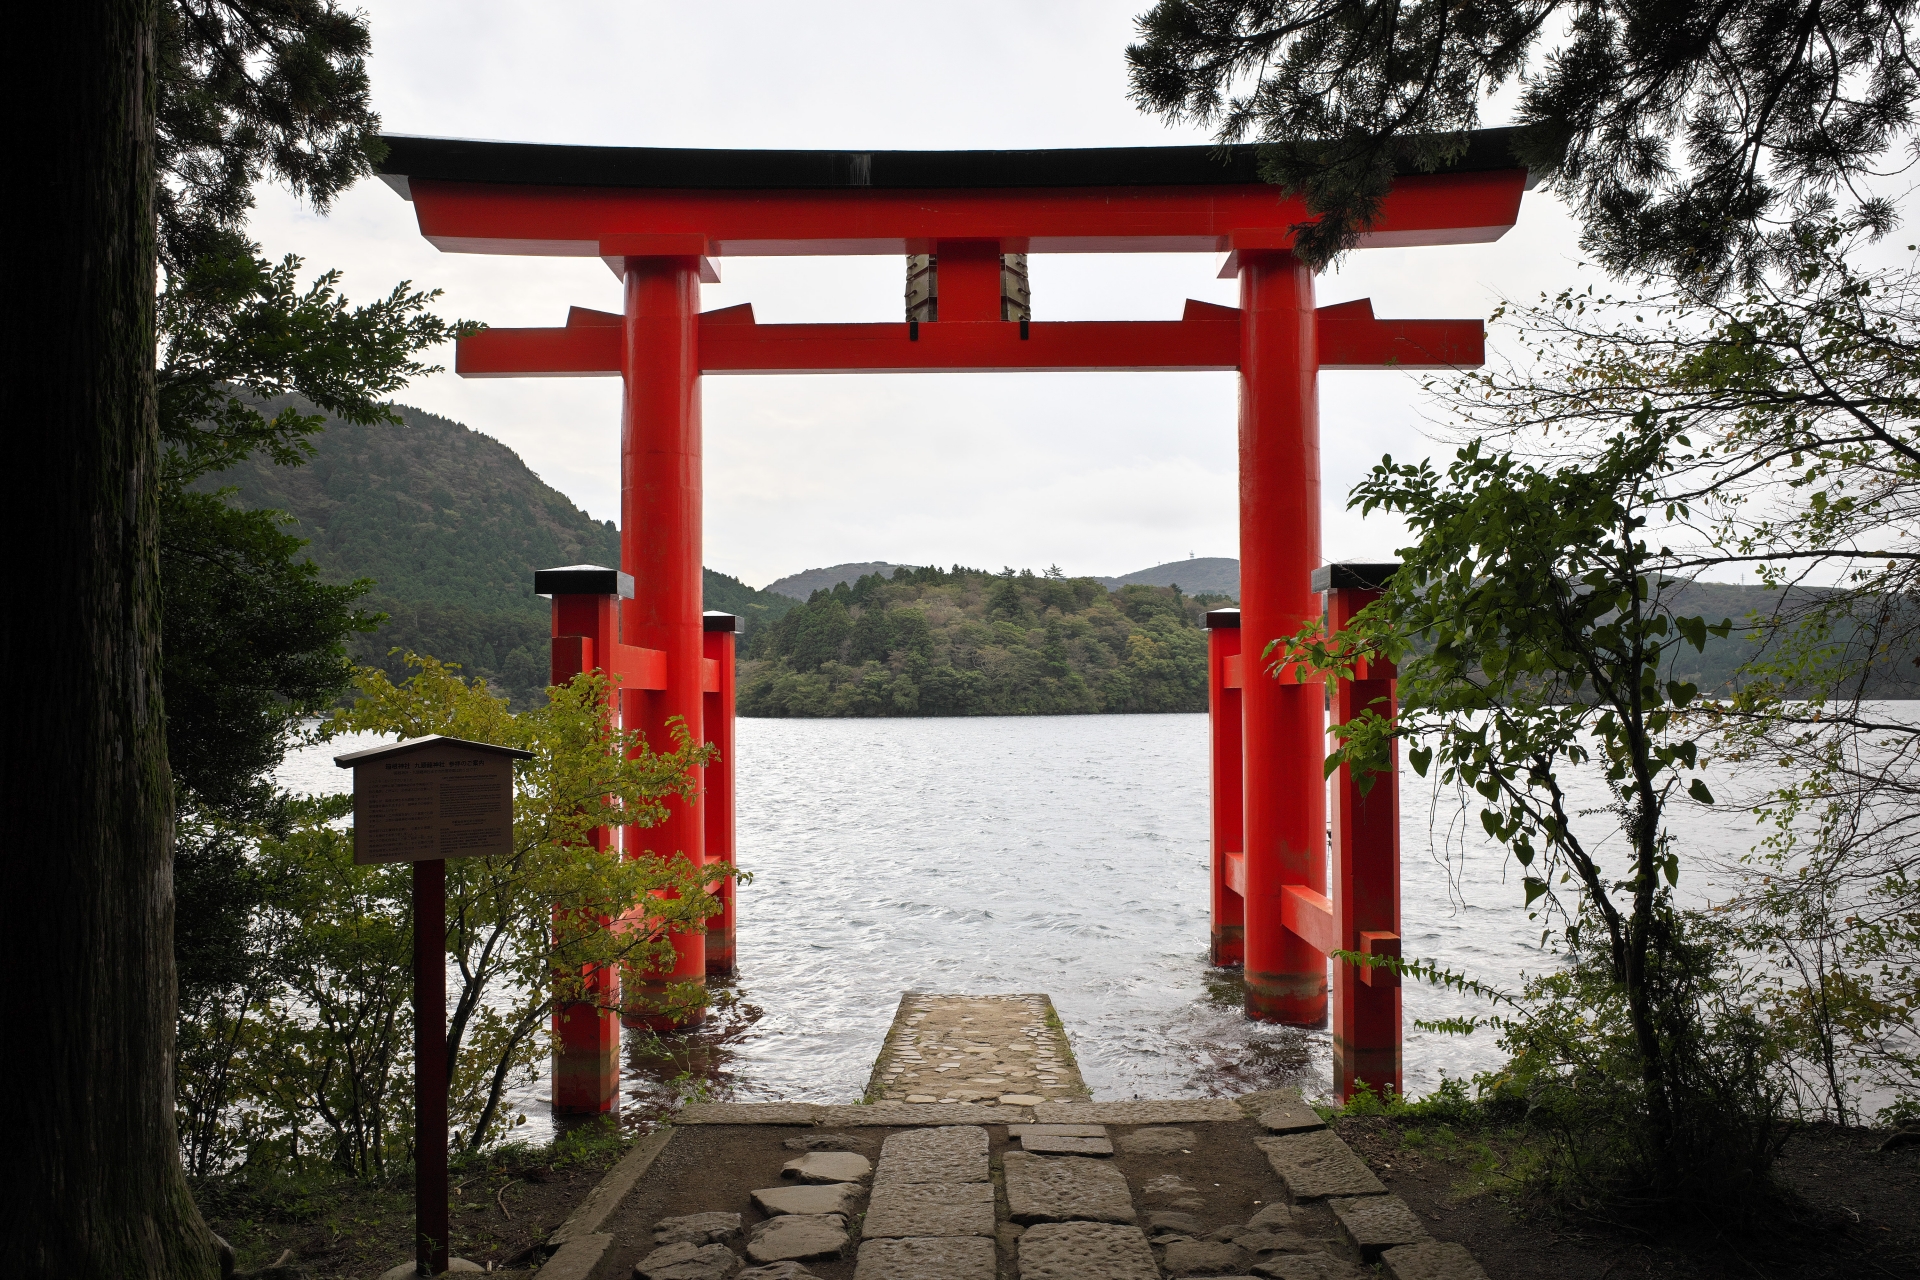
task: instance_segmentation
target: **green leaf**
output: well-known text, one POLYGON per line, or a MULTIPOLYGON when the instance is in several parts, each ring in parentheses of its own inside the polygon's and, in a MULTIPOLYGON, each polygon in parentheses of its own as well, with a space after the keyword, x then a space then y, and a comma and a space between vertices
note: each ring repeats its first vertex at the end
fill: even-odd
POLYGON ((1407 758, 1417 775, 1425 777, 1433 755, 1432 748, 1414 747, 1408 750, 1407 758))
POLYGON ((1716 802, 1709 789, 1702 779, 1694 778, 1689 785, 1688 793, 1694 800, 1706 805, 1712 805, 1716 802))

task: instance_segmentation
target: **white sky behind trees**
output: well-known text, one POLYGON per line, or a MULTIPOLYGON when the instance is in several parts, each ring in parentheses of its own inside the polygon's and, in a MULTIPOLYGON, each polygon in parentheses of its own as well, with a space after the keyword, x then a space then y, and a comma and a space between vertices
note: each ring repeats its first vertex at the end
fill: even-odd
MULTIPOLYGON (((552 143, 883 150, 1204 144, 1203 130, 1166 127, 1129 103, 1123 53, 1144 0, 984 0, 717 4, 371 0, 373 99, 388 132, 552 143)), ((706 564, 756 585, 808 568, 859 560, 1042 568, 1056 562, 1070 574, 1118 574, 1189 555, 1237 555, 1234 374, 1040 374, 715 377, 704 380, 706 564)), ((570 304, 619 311, 619 283, 599 260, 444 255, 420 238, 411 205, 371 179, 345 194, 323 219, 280 191, 263 190, 251 227, 268 254, 299 253, 312 271, 340 267, 348 297, 365 302, 403 279, 445 290, 442 313, 502 326, 560 325, 570 304)), ((1553 196, 1528 193, 1517 229, 1491 245, 1357 252, 1318 282, 1321 304, 1370 296, 1380 317, 1485 317, 1499 304, 1599 278, 1578 268, 1577 228, 1553 196)), ((618 379, 462 380, 447 372, 417 382, 397 398, 495 436, 596 517, 618 520, 618 379)), ((1404 531, 1379 514, 1364 521, 1344 509, 1346 492, 1384 452, 1406 459, 1434 453, 1417 374, 1332 372, 1321 375, 1324 548, 1327 559, 1390 559, 1404 531)), ((1238 286, 1218 279, 1214 255, 1046 255, 1030 260, 1035 319, 1174 319, 1187 297, 1233 305, 1238 286)), ((703 309, 751 301, 761 322, 899 320, 904 261, 893 258, 722 259, 722 284, 703 288, 703 309)))

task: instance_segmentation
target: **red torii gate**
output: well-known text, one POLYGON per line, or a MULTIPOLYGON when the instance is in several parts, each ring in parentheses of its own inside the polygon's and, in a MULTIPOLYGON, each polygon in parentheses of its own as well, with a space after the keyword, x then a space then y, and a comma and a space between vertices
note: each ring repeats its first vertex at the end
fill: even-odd
MULTIPOLYGON (((1326 591, 1338 623, 1378 584, 1321 566, 1317 377, 1319 368, 1450 368, 1482 362, 1480 320, 1378 321, 1365 300, 1315 309, 1312 272, 1289 252, 1305 206, 1259 180, 1252 150, 1174 147, 992 152, 731 151, 557 146, 391 137, 381 176, 414 203, 422 235, 444 251, 602 258, 624 282, 622 314, 573 308, 563 328, 486 330, 460 341, 455 367, 462 376, 623 376, 621 570, 575 595, 555 585, 555 674, 595 666, 627 676, 622 717, 658 742, 675 715, 699 738, 731 737, 731 698, 717 698, 719 666, 731 675, 731 643, 716 649, 703 624, 700 381, 703 374, 1035 370, 1238 370, 1242 610, 1212 619, 1215 964, 1243 963, 1249 1017, 1317 1026, 1328 1020, 1328 950, 1398 951, 1397 808, 1388 778, 1363 802, 1339 779, 1334 859, 1342 874, 1329 884, 1324 687, 1246 673, 1238 635, 1250 654, 1322 613, 1326 591), (1226 252, 1222 276, 1241 282, 1237 309, 1188 300, 1180 321, 1052 322, 1002 319, 1003 253, 1226 252), (698 289, 725 256, 937 255, 937 321, 762 325, 747 304, 701 314, 698 289), (631 597, 611 584, 631 575, 631 597)), ((1514 224, 1527 178, 1500 130, 1484 130, 1446 171, 1401 174, 1361 248, 1491 242, 1514 224)), ((1336 1089, 1344 1096, 1355 1078, 1400 1088, 1398 984, 1334 965, 1336 1089)), ((617 1037, 608 1018, 581 1009, 561 1014, 556 1106, 604 1111, 615 1099, 617 1037)), ((721 821, 712 785, 643 838, 698 863, 731 857, 731 778, 721 821)), ((702 937, 677 938, 677 979, 707 972, 702 937)), ((1338 691, 1341 715, 1356 695, 1392 694, 1390 670, 1338 691)))

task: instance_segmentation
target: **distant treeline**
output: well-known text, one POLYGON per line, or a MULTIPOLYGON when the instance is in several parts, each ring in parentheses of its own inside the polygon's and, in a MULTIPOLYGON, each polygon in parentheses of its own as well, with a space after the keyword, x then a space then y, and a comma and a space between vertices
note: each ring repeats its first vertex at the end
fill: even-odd
MULTIPOLYGON (((484 677, 495 690, 509 696, 517 708, 540 703, 550 676, 551 629, 548 602, 535 599, 530 607, 493 607, 404 600, 377 588, 367 602, 387 615, 387 620, 376 633, 353 637, 348 648, 356 662, 382 669, 397 682, 412 674, 404 662, 405 651, 449 657, 467 674, 484 677)), ((789 609, 801 607, 798 601, 750 588, 736 578, 709 569, 704 571, 704 608, 739 615, 743 643, 751 643, 757 631, 789 609)))
POLYGON ((1193 712, 1207 709, 1204 612, 1227 602, 1224 596, 1184 596, 1177 587, 1130 585, 1111 593, 1096 580, 1010 571, 997 574, 958 566, 897 569, 891 578, 876 573, 814 595, 758 631, 740 668, 739 714, 772 717, 1018 715, 1112 712, 1193 712))

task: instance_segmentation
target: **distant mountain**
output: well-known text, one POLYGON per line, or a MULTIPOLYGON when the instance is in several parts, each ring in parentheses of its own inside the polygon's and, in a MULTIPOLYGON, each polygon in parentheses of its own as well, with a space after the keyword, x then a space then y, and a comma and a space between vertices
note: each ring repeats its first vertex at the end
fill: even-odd
POLYGON ((801 602, 786 594, 752 588, 737 578, 709 569, 704 570, 703 588, 704 606, 707 610, 733 613, 742 619, 741 647, 764 626, 776 621, 801 602))
POLYGON ((1240 595, 1240 563, 1237 558, 1219 557, 1190 557, 1140 570, 1116 577, 1095 578, 1111 591, 1133 584, 1167 587, 1177 585, 1187 594, 1219 594, 1238 600, 1240 595))
MULTIPOLYGON (((390 616, 376 634, 356 637, 350 646, 356 660, 398 674, 402 667, 389 649, 412 649, 460 664, 523 704, 547 684, 550 604, 532 593, 532 574, 541 568, 584 563, 618 566, 620 537, 612 521, 596 521, 531 471, 515 452, 490 437, 435 414, 399 405, 402 425, 358 426, 333 419, 314 440, 317 455, 303 467, 278 467, 258 457, 202 482, 203 488, 235 487, 241 505, 286 510, 296 518, 291 532, 310 540, 309 553, 331 582, 370 577, 377 584, 368 602, 390 616)), ((707 569, 704 583, 707 607, 742 614, 750 629, 776 619, 794 604, 707 569)))
POLYGON ((807 570, 769 583, 763 590, 804 602, 817 590, 831 590, 842 582, 851 585, 861 577, 876 573, 889 577, 899 568, 916 566, 903 566, 885 562, 858 562, 807 570))

